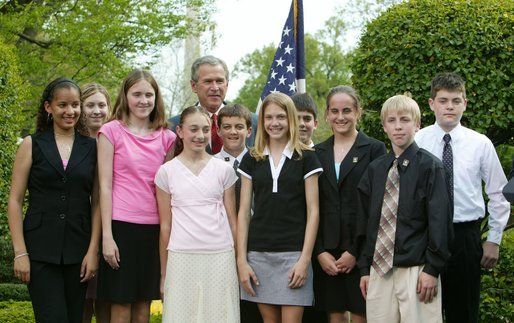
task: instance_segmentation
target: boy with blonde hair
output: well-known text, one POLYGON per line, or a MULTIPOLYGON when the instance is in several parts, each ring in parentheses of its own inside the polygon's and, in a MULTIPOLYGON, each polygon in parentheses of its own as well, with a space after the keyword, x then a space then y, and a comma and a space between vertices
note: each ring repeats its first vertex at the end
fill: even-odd
POLYGON ((414 141, 414 137, 420 126, 420 112, 417 103, 407 95, 398 95, 390 98, 384 103, 381 112, 382 125, 391 142, 392 150, 387 154, 377 158, 369 166, 358 185, 359 197, 359 211, 362 219, 361 228, 367 227, 360 240, 363 245, 358 263, 361 274, 361 290, 366 301, 367 315, 367 322, 442 322, 440 287, 439 275, 449 257, 448 245, 452 234, 452 211, 446 184, 445 171, 441 161, 427 151, 418 147, 414 141))

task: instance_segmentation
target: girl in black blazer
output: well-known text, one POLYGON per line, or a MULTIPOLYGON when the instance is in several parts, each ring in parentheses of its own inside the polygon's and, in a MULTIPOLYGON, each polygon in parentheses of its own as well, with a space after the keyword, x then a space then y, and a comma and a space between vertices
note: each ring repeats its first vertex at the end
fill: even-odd
POLYGON ((11 189, 8 206, 8 217, 14 252, 14 272, 16 277, 28 285, 35 316, 36 322, 81 322, 86 290, 86 282, 95 275, 98 267, 98 252, 100 233, 100 223, 96 177, 96 140, 87 136, 87 131, 81 118, 80 88, 72 81, 65 78, 58 78, 49 84, 43 93, 37 119, 37 130, 34 135, 26 137, 19 147, 14 163, 11 189), (24 218, 22 214, 24 200, 27 189, 29 193, 28 207, 24 218))
POLYGON ((334 135, 314 147, 324 171, 319 178, 320 223, 314 253, 316 259, 315 266, 314 286, 316 307, 328 313, 330 322, 348 322, 346 311, 352 312, 352 322, 365 322, 365 302, 359 288, 360 276, 355 266, 359 248, 356 240, 358 224, 356 205, 357 193, 356 187, 363 173, 371 161, 386 152, 385 144, 356 130, 356 125, 362 113, 357 92, 349 86, 338 86, 331 89, 327 97, 325 116, 332 129, 334 135))

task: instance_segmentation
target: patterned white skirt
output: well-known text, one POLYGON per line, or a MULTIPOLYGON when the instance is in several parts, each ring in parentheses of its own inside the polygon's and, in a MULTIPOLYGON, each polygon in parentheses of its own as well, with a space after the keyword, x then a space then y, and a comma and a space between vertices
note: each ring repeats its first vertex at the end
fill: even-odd
POLYGON ((236 269, 235 252, 233 250, 225 252, 205 254, 183 253, 168 251, 168 256, 164 292, 163 323, 173 322, 182 323, 196 322, 200 323, 207 322, 222 322, 235 323, 240 322, 239 295, 238 277, 236 269))

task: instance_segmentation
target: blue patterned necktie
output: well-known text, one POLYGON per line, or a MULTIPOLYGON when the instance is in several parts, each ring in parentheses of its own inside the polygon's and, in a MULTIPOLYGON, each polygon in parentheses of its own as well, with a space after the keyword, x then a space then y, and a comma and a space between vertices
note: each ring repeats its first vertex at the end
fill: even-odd
POLYGON ((445 142, 443 150, 442 161, 444 166, 446 167, 448 175, 448 187, 451 201, 453 202, 454 189, 453 180, 453 156, 452 147, 450 143, 451 141, 451 137, 448 133, 443 136, 443 141, 445 142))

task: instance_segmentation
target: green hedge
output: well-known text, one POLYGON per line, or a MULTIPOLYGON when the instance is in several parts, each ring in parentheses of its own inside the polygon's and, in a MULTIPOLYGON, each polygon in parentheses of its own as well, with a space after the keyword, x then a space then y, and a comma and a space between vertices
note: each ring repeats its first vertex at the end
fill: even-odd
POLYGON ((0 239, 0 284, 7 283, 20 283, 14 276, 13 271, 13 252, 12 245, 10 240, 0 239))
POLYGON ((0 124, 3 128, 0 132, 0 237, 8 237, 7 212, 7 204, 10 187, 11 172, 15 154, 17 147, 16 143, 21 131, 21 125, 24 118, 20 104, 24 99, 26 91, 19 76, 18 60, 14 53, 12 47, 6 45, 0 36, 0 124))
POLYGON ((27 301, 7 301, 3 302, 0 302, 0 322, 5 323, 20 323, 35 322, 31 302, 27 301))
POLYGON ((20 301, 30 301, 30 297, 29 295, 27 286, 25 284, 17 283, 15 284, 0 284, 0 301, 7 301, 11 300, 20 301))
POLYGON ((368 113, 364 115, 362 125, 365 132, 377 138, 385 139, 379 116, 379 112, 384 101, 391 96, 410 91, 422 110, 422 127, 434 123, 434 115, 428 106, 431 79, 437 74, 443 72, 456 72, 465 78, 468 102, 467 109, 462 119, 463 124, 488 136, 495 145, 511 141, 514 134, 514 70, 513 66, 514 44, 514 0, 410 0, 390 8, 368 24, 362 36, 351 65, 353 84, 360 93, 364 107, 368 113))
POLYGON ((502 322, 506 323, 514 321, 514 230, 510 230, 504 233, 504 237, 500 249, 500 258, 497 266, 492 271, 484 271, 482 274, 481 289, 481 297, 480 318, 481 322, 502 322))

